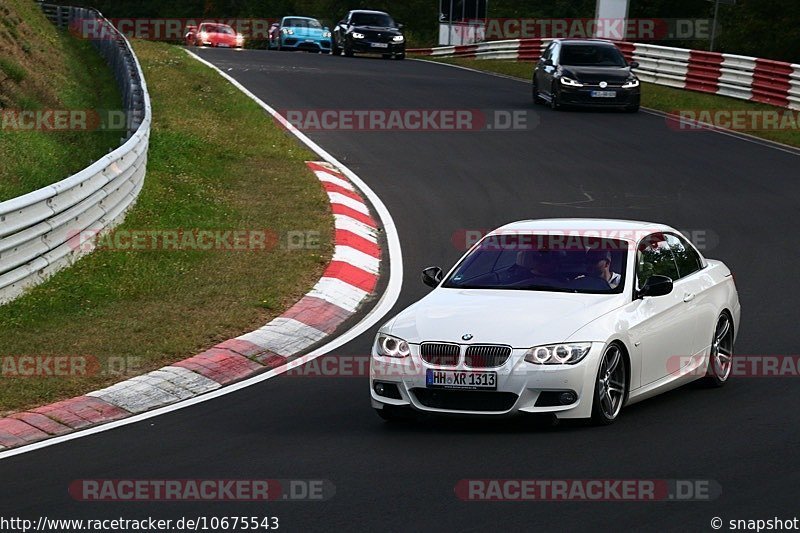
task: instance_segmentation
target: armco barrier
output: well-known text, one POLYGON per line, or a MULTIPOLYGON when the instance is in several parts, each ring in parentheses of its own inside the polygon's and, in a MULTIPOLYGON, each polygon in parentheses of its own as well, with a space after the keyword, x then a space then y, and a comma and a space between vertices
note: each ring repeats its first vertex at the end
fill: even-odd
MULTIPOLYGON (((729 54, 684 49, 638 43, 616 42, 628 60, 636 60, 640 65, 635 71, 642 81, 684 89, 705 92, 795 109, 800 109, 800 65, 783 62, 729 54)), ((471 45, 416 49, 408 49, 409 54, 437 57, 455 57, 533 61, 537 59, 551 39, 535 38, 485 42, 471 45)))
POLYGON ((83 170, 59 182, 16 198, 0 203, 0 304, 18 297, 27 287, 35 285, 76 260, 80 252, 69 240, 84 229, 105 230, 121 222, 127 209, 134 203, 143 184, 146 168, 151 118, 150 100, 141 68, 127 40, 96 10, 41 4, 45 15, 55 24, 63 28, 79 21, 92 21, 98 28, 102 25, 104 38, 92 42, 112 69, 120 89, 128 119, 126 138, 121 146, 83 170))

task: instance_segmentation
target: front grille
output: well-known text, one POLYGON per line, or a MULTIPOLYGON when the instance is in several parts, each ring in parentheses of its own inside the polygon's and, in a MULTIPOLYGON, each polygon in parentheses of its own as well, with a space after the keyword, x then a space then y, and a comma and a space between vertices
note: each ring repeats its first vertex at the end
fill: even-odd
POLYGON ((502 366, 507 360, 512 352, 512 348, 508 346, 498 345, 472 345, 467 347, 465 357, 465 365, 474 368, 490 368, 502 366))
POLYGON ((512 408, 518 397, 515 393, 507 392, 469 391, 438 390, 419 388, 410 389, 420 404, 427 407, 439 409, 459 411, 475 411, 496 412, 507 411, 512 408))
POLYGON ((454 344, 440 343, 422 343, 420 346, 420 354, 423 360, 430 364, 440 366, 457 366, 460 352, 460 347, 454 344))
POLYGON ((393 34, 387 32, 383 32, 364 30, 366 31, 361 32, 365 34, 365 39, 371 42, 378 42, 387 43, 392 41, 393 34))

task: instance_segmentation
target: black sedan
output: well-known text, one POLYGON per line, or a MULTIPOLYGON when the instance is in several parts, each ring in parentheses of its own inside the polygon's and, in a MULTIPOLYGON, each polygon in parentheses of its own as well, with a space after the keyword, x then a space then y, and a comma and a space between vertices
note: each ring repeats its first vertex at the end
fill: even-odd
POLYGON ((566 106, 620 107, 630 112, 638 111, 640 104, 640 82, 631 69, 639 67, 637 62, 628 63, 619 49, 611 42, 599 40, 560 40, 556 39, 549 44, 535 67, 533 75, 533 103, 549 103, 554 110, 566 106))
POLYGON ((403 25, 398 24, 386 13, 377 11, 359 10, 353 10, 348 13, 345 18, 336 25, 332 33, 332 55, 341 55, 352 56, 356 53, 380 54, 385 58, 405 59, 405 39, 401 30, 403 25))

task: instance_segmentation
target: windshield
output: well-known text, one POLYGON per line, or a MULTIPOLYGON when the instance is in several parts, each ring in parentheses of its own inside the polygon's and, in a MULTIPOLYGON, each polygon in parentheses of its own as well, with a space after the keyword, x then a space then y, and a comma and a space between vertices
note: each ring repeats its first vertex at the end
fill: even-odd
POLYGON ((358 26, 392 27, 395 27, 395 24, 391 17, 385 14, 375 13, 354 13, 351 18, 351 24, 358 26))
POLYGON ((228 26, 218 25, 204 25, 200 28, 204 31, 210 33, 228 34, 231 35, 235 33, 232 28, 228 26))
POLYGON ((602 44, 594 45, 575 45, 563 44, 558 63, 562 65, 573 66, 600 66, 625 67, 627 64, 622 54, 615 46, 602 44))
POLYGON ((480 289, 506 289, 584 293, 597 294, 623 292, 628 243, 620 240, 562 235, 514 234, 488 236, 466 256, 442 286, 447 288, 480 289))
POLYGON ((321 29, 322 27, 319 21, 313 19, 293 18, 289 18, 284 21, 284 27, 312 28, 317 29, 321 29))

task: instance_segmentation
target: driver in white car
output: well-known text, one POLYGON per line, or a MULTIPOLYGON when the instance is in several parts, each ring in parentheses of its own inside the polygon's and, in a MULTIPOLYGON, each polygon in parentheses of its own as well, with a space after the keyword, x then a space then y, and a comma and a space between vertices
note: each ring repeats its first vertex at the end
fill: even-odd
POLYGON ((600 278, 606 281, 611 289, 615 289, 619 284, 621 280, 621 274, 611 271, 612 260, 611 251, 590 250, 586 252, 585 263, 588 276, 600 278))

